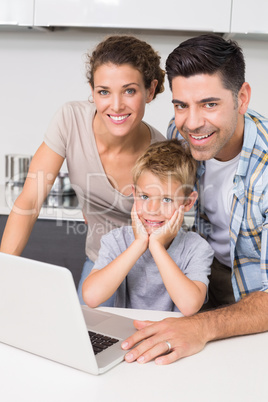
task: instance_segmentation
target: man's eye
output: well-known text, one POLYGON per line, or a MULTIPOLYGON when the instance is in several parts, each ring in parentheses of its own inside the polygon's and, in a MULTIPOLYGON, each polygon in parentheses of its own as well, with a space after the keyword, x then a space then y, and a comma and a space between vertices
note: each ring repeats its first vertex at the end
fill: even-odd
POLYGON ((209 103, 207 103, 206 102, 205 107, 209 109, 216 107, 214 106, 217 106, 217 103, 213 102, 209 103))
POLYGON ((176 103, 175 108, 179 110, 184 110, 187 106, 184 104, 179 103, 181 104, 177 104, 176 103))
POLYGON ((165 197, 164 199, 163 197, 163 202, 166 203, 171 203, 172 201, 172 199, 167 197, 165 197))

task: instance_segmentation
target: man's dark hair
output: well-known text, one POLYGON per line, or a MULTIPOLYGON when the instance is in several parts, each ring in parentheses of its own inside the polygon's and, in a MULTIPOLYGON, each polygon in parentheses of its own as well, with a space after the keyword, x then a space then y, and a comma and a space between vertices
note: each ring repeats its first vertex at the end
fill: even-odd
POLYGON ((172 88, 172 80, 178 76, 189 77, 198 74, 213 74, 218 73, 221 77, 224 88, 231 90, 236 97, 242 85, 245 81, 245 63, 242 50, 235 41, 222 39, 224 38, 215 34, 205 34, 190 39, 183 42, 168 56, 166 63, 166 70, 171 90, 172 88))

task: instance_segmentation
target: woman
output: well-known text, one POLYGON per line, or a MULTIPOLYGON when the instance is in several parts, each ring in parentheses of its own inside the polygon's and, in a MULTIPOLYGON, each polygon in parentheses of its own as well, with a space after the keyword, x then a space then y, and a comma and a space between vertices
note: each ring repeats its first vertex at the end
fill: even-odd
MULTIPOLYGON (((17 199, 11 212, 2 238, 1 251, 20 256, 27 242, 42 205, 49 192, 65 158, 66 158, 71 183, 78 197, 88 228, 86 247, 87 259, 84 266, 78 290, 80 302, 83 303, 81 292, 82 283, 92 269, 99 250, 101 236, 116 227, 128 224, 133 201, 131 189, 132 179, 131 170, 136 160, 150 144, 163 139, 162 135, 152 127, 142 121, 146 104, 152 101, 163 89, 164 73, 160 66, 160 58, 150 45, 132 36, 124 35, 116 35, 107 38, 98 45, 86 62, 88 80, 92 94, 92 101, 72 102, 66 104, 57 112, 48 129, 43 142, 33 157, 22 193, 17 199)), ((105 304, 112 305, 112 300, 105 304)))

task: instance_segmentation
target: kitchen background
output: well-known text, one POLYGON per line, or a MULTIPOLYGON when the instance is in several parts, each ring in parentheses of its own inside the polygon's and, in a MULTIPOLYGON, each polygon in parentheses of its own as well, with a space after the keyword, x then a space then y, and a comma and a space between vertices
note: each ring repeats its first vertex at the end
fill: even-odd
MULTIPOLYGON (((135 9, 129 13, 131 1, 127 0, 34 0, 1 0, 0 13, 0 30, 0 184, 5 183, 5 154, 15 153, 24 154, 33 154, 42 141, 46 129, 54 113, 65 102, 73 100, 83 100, 88 98, 90 94, 89 87, 86 81, 84 65, 84 54, 92 49, 105 36, 111 33, 133 33, 150 43, 161 55, 163 69, 167 55, 185 39, 198 33, 207 26, 216 31, 228 34, 229 31, 242 33, 229 35, 235 38, 243 48, 246 60, 246 78, 252 87, 252 98, 250 106, 264 115, 268 115, 267 99, 268 87, 268 26, 266 20, 268 6, 266 0, 254 0, 255 14, 251 13, 252 0, 203 1, 191 0, 186 3, 179 0, 166 0, 164 10, 156 10, 156 2, 136 0, 135 9), (27 8, 35 7, 35 14, 31 10, 32 25, 27 21, 22 21, 21 26, 8 25, 5 19, 10 18, 10 24, 19 23, 18 13, 26 13, 27 8), (59 25, 54 30, 42 28, 46 25, 59 25), (91 15, 93 5, 96 9, 95 20, 91 15), (175 12, 170 13, 169 5, 175 12), (127 27, 119 30, 118 26, 127 27), (110 12, 113 5, 114 14, 110 12)), ((165 91, 147 107, 145 119, 165 134, 168 122, 173 113, 170 91, 166 82, 165 91)))
MULTIPOLYGON (((92 50, 105 36, 114 33, 132 33, 149 42, 161 56, 163 69, 168 55, 181 41, 203 32, 215 32, 238 41, 244 51, 246 62, 246 78, 252 87, 252 97, 250 107, 267 116, 268 70, 268 26, 267 22, 268 4, 267 0, 253 0, 241 0, 166 0, 160 7, 155 0, 83 0, 0 0, 0 239, 13 202, 22 186, 5 186, 5 154, 19 154, 32 155, 43 140, 44 134, 53 115, 62 104, 69 101, 89 99, 90 91, 85 76, 85 53, 92 50)), ((86 228, 80 208, 69 208, 70 196, 52 195, 48 200, 60 202, 58 208, 44 206, 38 219, 22 256, 67 267, 72 271, 77 286, 85 257, 84 250, 86 228), (69 206, 65 209, 65 200, 69 206)), ((165 134, 169 120, 173 114, 173 107, 171 103, 171 93, 166 81, 164 93, 147 106, 144 119, 165 134)), ((187 224, 191 224, 193 218, 190 213, 187 224)), ((66 171, 66 164, 61 170, 66 171)))

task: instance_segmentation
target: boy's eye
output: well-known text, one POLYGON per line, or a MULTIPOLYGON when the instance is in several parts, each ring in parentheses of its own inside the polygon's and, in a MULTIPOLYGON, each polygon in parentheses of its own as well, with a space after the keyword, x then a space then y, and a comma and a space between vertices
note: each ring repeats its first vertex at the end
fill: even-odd
POLYGON ((172 201, 172 199, 167 197, 165 197, 164 199, 163 197, 163 202, 166 203, 171 203, 172 201))
POLYGON ((146 195, 142 194, 141 196, 140 194, 140 198, 143 200, 147 200, 149 197, 146 195))

